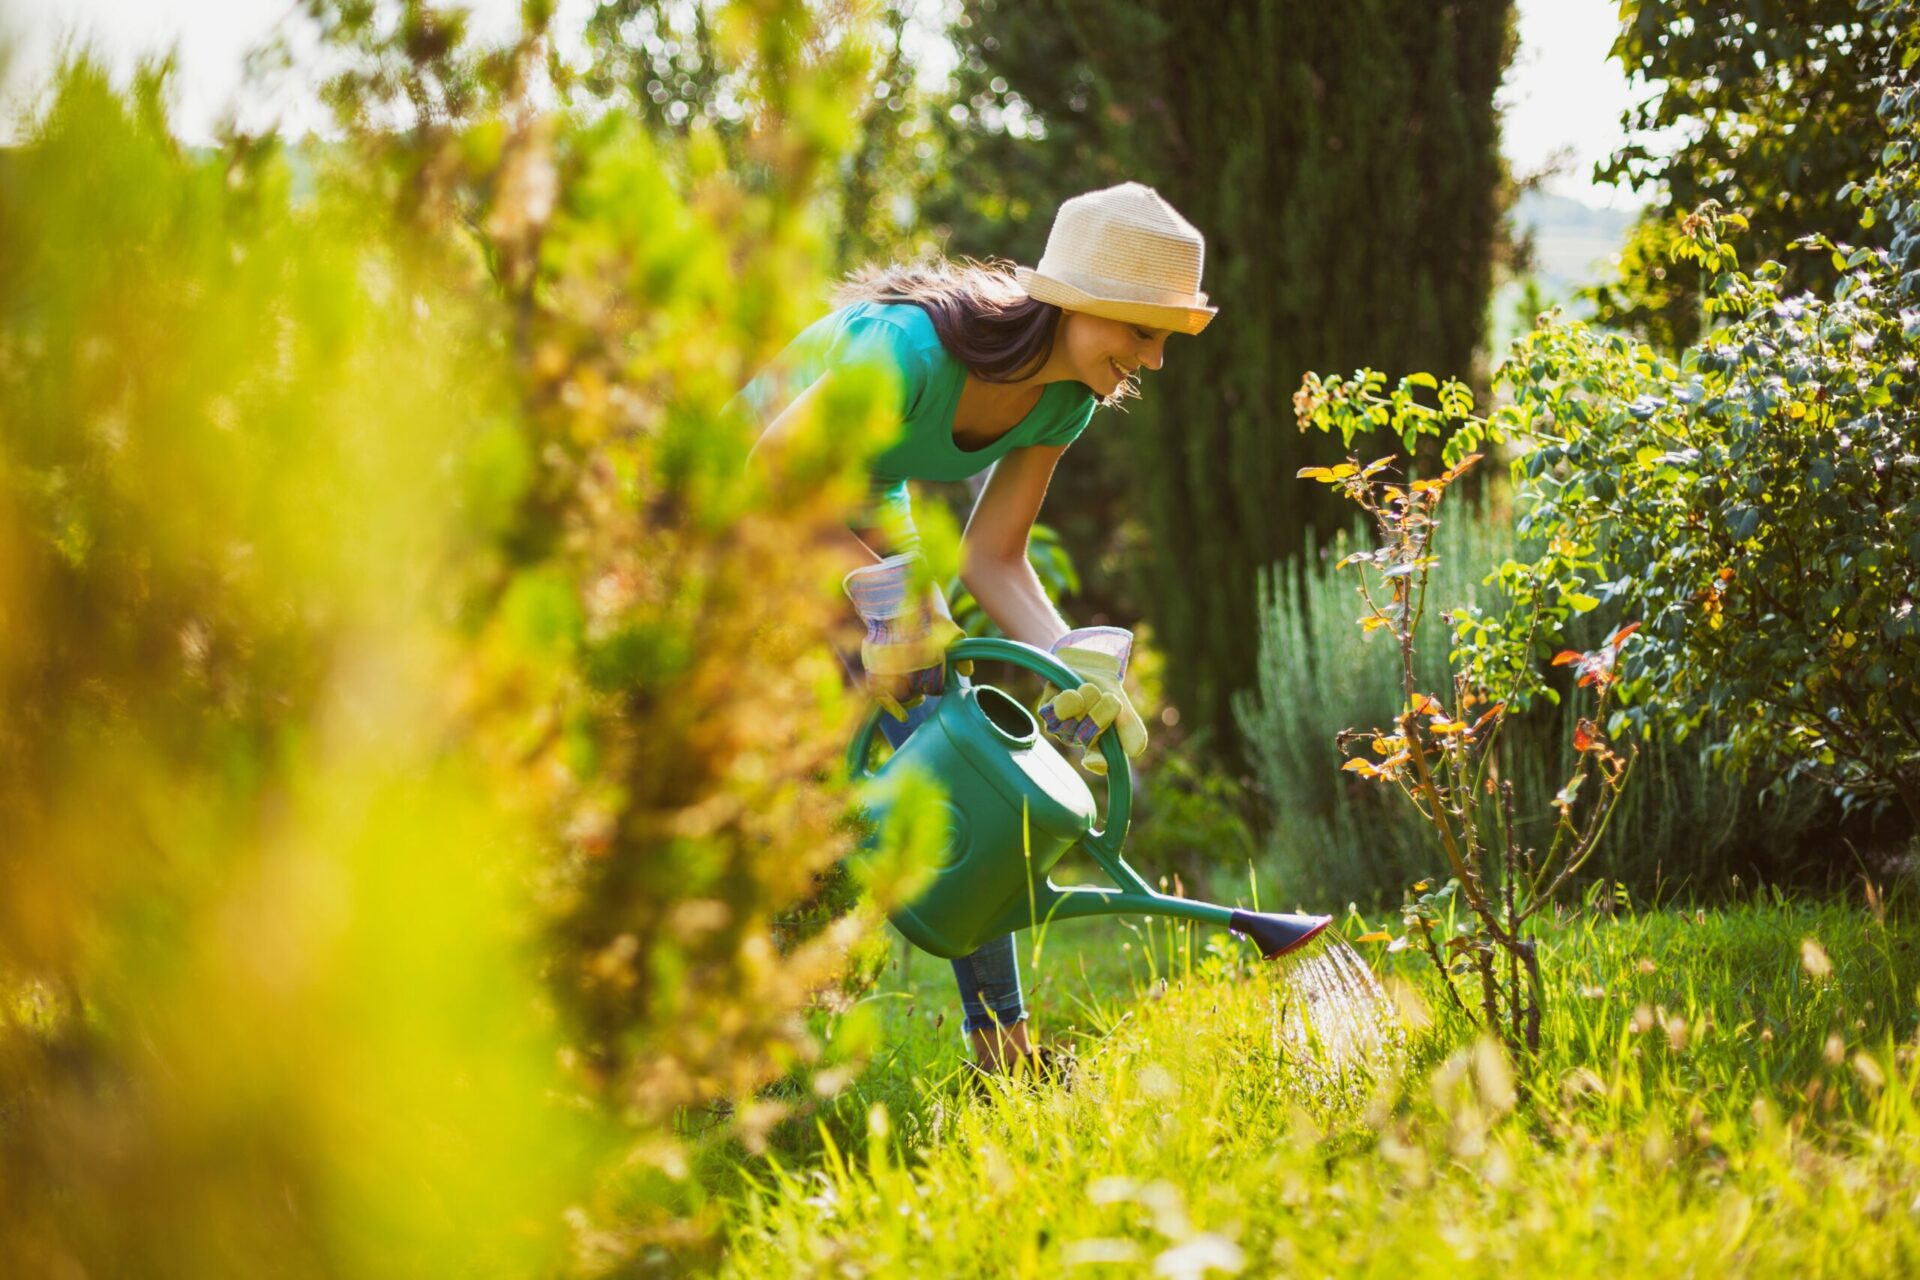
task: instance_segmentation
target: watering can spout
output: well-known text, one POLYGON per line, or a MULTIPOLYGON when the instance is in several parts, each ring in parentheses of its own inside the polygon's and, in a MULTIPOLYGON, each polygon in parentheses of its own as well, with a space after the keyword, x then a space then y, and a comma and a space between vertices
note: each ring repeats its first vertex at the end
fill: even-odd
POLYGON ((1271 960, 1299 948, 1314 938, 1330 924, 1332 917, 1295 914, 1276 914, 1234 910, 1229 927, 1252 940, 1260 948, 1263 958, 1271 960))

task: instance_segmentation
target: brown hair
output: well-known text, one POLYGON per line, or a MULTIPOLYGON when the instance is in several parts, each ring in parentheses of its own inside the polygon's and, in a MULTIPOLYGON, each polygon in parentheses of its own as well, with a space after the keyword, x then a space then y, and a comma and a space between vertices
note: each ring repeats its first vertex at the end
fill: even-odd
POLYGON ((861 268, 850 275, 838 292, 836 306, 860 301, 915 304, 927 312, 942 344, 972 373, 987 382, 1012 382, 1037 371, 1050 355, 1062 312, 1058 306, 1028 297, 1014 276, 1014 264, 1003 260, 937 259, 928 263, 861 268))

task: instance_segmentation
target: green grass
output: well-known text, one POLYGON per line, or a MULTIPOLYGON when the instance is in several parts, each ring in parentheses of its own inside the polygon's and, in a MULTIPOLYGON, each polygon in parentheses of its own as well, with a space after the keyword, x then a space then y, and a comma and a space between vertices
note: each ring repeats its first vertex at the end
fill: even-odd
POLYGON ((1920 920, 1899 909, 1883 921, 1854 904, 1800 904, 1770 895, 1719 910, 1570 915, 1546 929, 1547 1048, 1519 1090, 1500 1053, 1448 1007, 1431 970, 1413 954, 1362 948, 1410 1010, 1431 1009, 1405 1073, 1356 1106, 1314 1097, 1299 1066, 1272 1052, 1275 975, 1228 935, 1136 920, 1064 924, 1047 935, 1038 966, 1024 965, 1042 1033, 1077 1045, 1082 1068, 1072 1091, 1008 1087, 982 1099, 957 1086, 957 1012, 944 962, 904 957, 868 1002, 844 1016, 875 1049, 870 1069, 812 1115, 777 1132, 770 1155, 732 1165, 730 1275, 1199 1275, 1209 1259, 1220 1274, 1331 1275, 1912 1274, 1920 1265, 1920 1117, 1915 1114, 1920 920))

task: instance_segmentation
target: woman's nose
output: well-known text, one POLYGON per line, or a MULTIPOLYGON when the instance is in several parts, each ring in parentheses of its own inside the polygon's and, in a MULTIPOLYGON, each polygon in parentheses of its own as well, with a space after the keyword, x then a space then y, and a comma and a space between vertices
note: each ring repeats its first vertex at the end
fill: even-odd
POLYGON ((1163 364, 1165 338, 1161 337, 1148 344, 1141 350, 1138 362, 1152 370, 1158 371, 1163 364))

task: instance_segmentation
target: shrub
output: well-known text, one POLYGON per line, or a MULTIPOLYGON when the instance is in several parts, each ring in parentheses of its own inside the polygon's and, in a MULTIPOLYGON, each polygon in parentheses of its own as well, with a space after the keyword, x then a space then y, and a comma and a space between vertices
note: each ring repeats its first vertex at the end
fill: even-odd
POLYGON ((523 883, 537 871, 526 826, 496 803, 494 782, 452 736, 442 570, 503 519, 527 473, 487 322, 341 192, 293 207, 285 158, 265 144, 194 155, 167 136, 163 76, 150 72, 126 95, 84 60, 64 70, 0 184, 0 576, 0 1183, 0 1274, 403 1276, 446 1269, 526 1275, 565 1253, 564 1209, 584 1192, 591 1125, 549 1104, 559 1042, 528 949, 523 883))
POLYGON ((1342 750, 1358 749, 1340 769, 1405 799, 1451 870, 1453 878, 1437 892, 1425 878, 1408 889, 1404 917, 1410 933, 1395 946, 1416 939, 1440 973, 1451 1004, 1469 1010, 1517 1056, 1538 1052, 1545 994, 1534 923, 1598 849, 1638 756, 1631 746, 1618 751, 1599 726, 1612 692, 1620 649, 1640 627, 1637 622, 1621 627, 1592 652, 1562 651, 1552 664, 1576 664, 1578 688, 1593 690, 1594 712, 1573 726, 1574 765, 1550 801, 1554 817, 1535 843, 1517 823, 1514 787, 1501 770, 1507 713, 1533 679, 1533 640, 1558 607, 1540 585, 1563 578, 1570 566, 1569 552, 1552 547, 1531 575, 1503 582, 1513 600, 1503 624, 1462 629, 1463 645, 1437 694, 1423 681, 1418 655, 1419 624, 1429 608, 1445 608, 1431 594, 1432 571, 1441 558, 1441 510, 1448 491, 1483 455, 1467 451, 1490 434, 1485 423, 1471 416, 1472 392, 1456 381, 1411 374, 1386 395, 1383 375, 1364 369, 1350 381, 1308 373, 1293 401, 1301 430, 1338 431, 1350 456, 1338 466, 1304 468, 1299 475, 1326 485, 1360 507, 1374 523, 1375 545, 1345 555, 1336 567, 1357 566, 1362 576, 1359 630, 1392 637, 1396 660, 1388 691, 1399 708, 1385 727, 1344 731, 1336 739, 1342 750), (1442 436, 1442 471, 1436 476, 1393 476, 1394 455, 1363 463, 1353 441, 1382 427, 1392 431, 1412 456, 1419 436, 1442 436), (1453 928, 1442 904, 1457 891, 1469 910, 1453 928), (1463 999, 1453 978, 1478 979, 1478 992, 1463 999), (1438 394, 1437 412, 1415 398, 1422 385, 1438 394))
POLYGON ((1717 271, 1708 306, 1732 320, 1676 361, 1576 323, 1547 322, 1521 342, 1499 376, 1514 394, 1514 429, 1530 448, 1515 469, 1524 528, 1540 537, 1595 548, 1593 560, 1562 595, 1573 604, 1615 599, 1647 620, 1646 640, 1627 661, 1629 704, 1615 712, 1614 731, 1665 725, 1681 735, 1712 724, 1711 753, 1817 780, 1854 805, 1898 799, 1920 823, 1920 622, 1914 597, 1920 562, 1920 324, 1890 301, 1897 278, 1884 250, 1845 248, 1813 236, 1798 248, 1830 254, 1843 277, 1833 300, 1782 296, 1778 263, 1741 273, 1721 233, 1742 221, 1708 207, 1686 220, 1683 251, 1717 271))
MULTIPOLYGON (((428 5, 315 4, 348 141, 323 153, 311 198, 297 203, 277 145, 243 138, 195 155, 168 138, 160 74, 125 102, 88 66, 63 77, 0 190, 0 914, 0 1270, 8 1274, 393 1274, 683 1270, 714 1227, 677 1113, 755 1088, 821 1056, 803 1016, 874 915, 857 912, 779 956, 770 926, 850 844, 835 780, 853 706, 823 635, 845 615, 823 530, 865 487, 852 465, 876 416, 872 388, 849 387, 793 457, 802 483, 771 493, 746 472, 749 430, 722 407, 820 291, 826 230, 809 209, 865 98, 863 19, 823 32, 799 4, 732 5, 713 16, 747 160, 735 172, 711 138, 656 141, 618 112, 542 113, 528 97, 551 6, 528 5, 523 36, 505 49, 474 48, 457 18, 428 5)), ((732 1132, 753 1140, 784 1107, 742 1106, 732 1132)))
MULTIPOLYGON (((1829 298, 1786 294, 1787 268, 1770 261, 1745 274, 1725 233, 1745 229, 1745 219, 1708 203, 1682 221, 1674 254, 1712 275, 1705 306, 1720 326, 1676 360, 1575 323, 1548 322, 1519 344, 1498 375, 1516 401, 1489 429, 1512 432, 1528 452, 1515 468, 1523 525, 1548 545, 1579 546, 1590 560, 1554 591, 1568 605, 1616 598, 1649 623, 1645 640, 1630 657, 1616 728, 1698 730, 1713 715, 1713 752, 1825 783, 1851 805, 1898 803, 1920 824, 1920 622, 1913 599, 1920 576, 1920 373, 1920 219, 1912 160, 1920 143, 1920 100, 1902 76, 1883 94, 1879 114, 1890 135, 1875 172, 1859 174, 1836 194, 1861 206, 1861 227, 1892 226, 1890 248, 1852 247, 1818 234, 1795 241, 1795 251, 1825 254, 1838 279, 1829 298)), ((1861 7, 1874 29, 1892 32, 1903 72, 1920 61, 1919 7, 1910 0, 1873 0, 1861 7)))
MULTIPOLYGON (((1261 580, 1259 685, 1241 695, 1235 707, 1266 810, 1262 834, 1263 858, 1291 901, 1303 905, 1373 904, 1429 869, 1418 821, 1383 793, 1329 770, 1339 759, 1336 736, 1371 718, 1370 694, 1392 678, 1396 654, 1380 636, 1354 634, 1352 620, 1357 598, 1351 577, 1332 567, 1355 543, 1344 536, 1301 559, 1273 566, 1261 580)), ((1801 837, 1828 814, 1821 790, 1810 783, 1796 783, 1769 794, 1759 779, 1739 777, 1703 758, 1704 737, 1683 743, 1658 735, 1643 743, 1634 781, 1612 819, 1611 836, 1589 865, 1588 875, 1625 884, 1644 898, 1685 886, 1712 891, 1737 874, 1748 880, 1784 877, 1793 872, 1801 837)), ((1434 568, 1430 589, 1436 599, 1489 608, 1500 598, 1486 570, 1525 552, 1508 516, 1496 506, 1453 515, 1448 552, 1434 568)), ((1519 814, 1537 814, 1573 764, 1572 721, 1565 707, 1543 699, 1509 720, 1506 778, 1514 784, 1519 814)), ((1430 616, 1423 621, 1417 649, 1422 688, 1446 687, 1447 620, 1430 616)), ((1567 644, 1592 650, 1623 623, 1616 605, 1570 619, 1567 644)))

